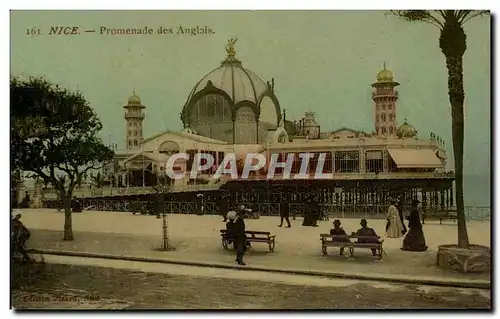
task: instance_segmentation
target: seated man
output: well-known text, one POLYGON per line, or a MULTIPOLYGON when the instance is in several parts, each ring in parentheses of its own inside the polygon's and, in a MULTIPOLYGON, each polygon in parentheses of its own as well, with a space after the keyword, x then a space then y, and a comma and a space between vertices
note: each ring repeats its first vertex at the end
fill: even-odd
MULTIPOLYGON (((367 223, 366 219, 362 219, 360 223, 361 227, 362 228, 358 229, 356 233, 351 233, 354 235, 359 236, 363 236, 376 237, 377 235, 374 229, 367 227, 367 223)), ((378 238, 372 238, 374 239, 368 238, 360 238, 359 240, 358 238, 358 243, 377 243, 379 242, 378 238)), ((377 256, 377 249, 373 248, 371 248, 371 249, 373 256, 377 256)))
POLYGON ((228 246, 232 244, 234 245, 234 236, 235 238, 234 231, 234 222, 232 222, 236 219, 237 215, 236 212, 232 211, 229 211, 226 216, 228 220, 228 221, 226 224, 226 234, 225 236, 228 242, 228 246))
MULTIPOLYGON (((335 236, 340 236, 342 235, 347 236, 346 232, 345 231, 341 226, 341 224, 340 220, 336 219, 333 224, 334 226, 334 228, 330 230, 330 235, 335 236)), ((333 241, 338 242, 348 242, 350 241, 349 238, 336 238, 338 239, 332 238, 333 241)), ((341 247, 340 250, 340 255, 343 255, 344 249, 344 247, 341 247)))

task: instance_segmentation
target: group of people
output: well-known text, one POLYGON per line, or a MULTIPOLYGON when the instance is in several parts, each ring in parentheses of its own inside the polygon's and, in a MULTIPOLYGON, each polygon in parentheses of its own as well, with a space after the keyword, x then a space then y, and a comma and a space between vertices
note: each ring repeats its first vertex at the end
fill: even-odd
POLYGON ((422 227, 419 207, 420 201, 416 199, 412 200, 410 212, 409 216, 406 218, 408 221, 408 231, 403 219, 402 206, 399 210, 396 206, 397 201, 392 198, 390 204, 388 211, 386 227, 386 237, 391 238, 399 238, 406 235, 403 241, 403 245, 402 250, 411 251, 426 251, 428 247, 426 244, 425 238, 422 227))
MULTIPOLYGON (((426 243, 420 219, 419 204, 421 202, 415 199, 412 202, 410 214, 407 218, 409 231, 407 229, 403 220, 403 214, 402 209, 398 210, 395 205, 397 204, 396 200, 391 199, 387 215, 386 232, 386 237, 391 238, 399 238, 406 235, 403 241, 403 245, 402 250, 411 251, 423 251, 427 250, 426 243)), ((374 238, 359 238, 357 243, 370 243, 378 241, 376 231, 368 226, 366 219, 362 219, 360 223, 362 227, 350 235, 372 237, 374 238)), ((340 220, 336 219, 333 224, 334 228, 330 230, 330 235, 341 236, 347 236, 347 234, 341 226, 340 220)), ((333 239, 339 242, 351 240, 347 237, 333 239)), ((375 248, 370 249, 375 257, 377 252, 375 248)), ((340 255, 343 255, 344 251, 344 247, 340 247, 340 255)))
MULTIPOLYGON (((352 232, 351 235, 360 236, 373 237, 375 238, 359 238, 357 243, 369 243, 378 242, 377 234, 374 229, 368 227, 368 223, 367 223, 366 219, 362 219, 360 223, 361 227, 356 232, 352 232)), ((347 234, 341 226, 340 220, 336 219, 333 224, 334 228, 330 230, 330 235, 341 236, 347 236, 347 234)), ((351 240, 347 237, 342 238, 332 239, 338 242, 345 242, 351 240)), ((377 256, 377 249, 371 248, 373 256, 377 256)), ((340 247, 340 255, 344 255, 344 247, 340 247)))

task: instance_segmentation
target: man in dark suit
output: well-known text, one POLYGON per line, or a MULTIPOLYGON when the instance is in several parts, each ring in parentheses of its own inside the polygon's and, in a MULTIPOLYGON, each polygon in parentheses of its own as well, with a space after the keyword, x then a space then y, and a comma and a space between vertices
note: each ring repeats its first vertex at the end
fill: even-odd
POLYGON ((222 193, 219 200, 218 205, 219 211, 220 213, 223 218, 223 222, 226 222, 227 220, 227 215, 229 211, 229 205, 226 194, 222 193))
MULTIPOLYGON (((361 228, 356 231, 358 232, 351 234, 353 235, 360 236, 373 237, 377 237, 377 235, 374 229, 368 227, 366 219, 362 219, 360 223, 361 227, 361 228)), ((377 243, 379 242, 378 238, 360 238, 359 240, 358 238, 358 243, 377 243)), ((371 248, 371 249, 373 256, 376 256, 377 249, 373 248, 371 248)))
POLYGON ((289 203, 287 199, 283 197, 281 197, 280 206, 280 219, 281 217, 280 225, 277 227, 282 227, 284 219, 285 220, 286 220, 288 226, 286 227, 288 228, 292 227, 289 219, 290 212, 290 208, 289 203))
POLYGON ((397 203, 396 207, 398 210, 399 217, 402 223, 403 227, 402 234, 405 235, 407 231, 407 229, 405 224, 405 220, 403 210, 403 199, 400 197, 397 203))
POLYGON ((240 265, 246 265, 243 261, 243 257, 245 253, 246 248, 246 244, 245 225, 244 220, 236 214, 229 214, 228 219, 235 224, 229 229, 232 229, 232 235, 236 249, 237 253, 236 258, 236 262, 240 265))

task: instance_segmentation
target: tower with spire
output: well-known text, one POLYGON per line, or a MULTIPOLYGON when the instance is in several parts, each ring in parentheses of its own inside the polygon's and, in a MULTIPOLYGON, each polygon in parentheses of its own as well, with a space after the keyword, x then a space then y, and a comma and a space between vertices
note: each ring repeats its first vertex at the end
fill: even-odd
POLYGON ((394 81, 392 72, 386 68, 386 64, 384 62, 383 69, 377 75, 377 81, 371 85, 374 89, 372 93, 372 98, 374 102, 375 112, 375 119, 374 119, 376 135, 380 135, 384 136, 396 134, 397 123, 396 118, 396 103, 398 99, 398 92, 395 87, 400 86, 398 82, 394 81))
POLYGON ((145 108, 145 106, 141 104, 141 100, 134 90, 132 96, 128 100, 128 104, 124 106, 125 110, 125 114, 124 116, 126 124, 126 139, 125 143, 127 150, 133 149, 138 147, 140 142, 143 138, 142 122, 143 122, 145 115, 143 111, 145 108))

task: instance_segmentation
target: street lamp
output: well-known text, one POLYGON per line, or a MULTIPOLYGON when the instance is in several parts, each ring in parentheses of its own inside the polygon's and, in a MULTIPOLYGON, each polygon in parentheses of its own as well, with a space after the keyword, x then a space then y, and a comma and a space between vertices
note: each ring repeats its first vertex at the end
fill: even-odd
POLYGON ((170 244, 168 233, 168 224, 167 213, 165 207, 165 195, 167 188, 165 184, 165 178, 160 178, 158 172, 156 172, 157 178, 157 184, 154 188, 156 193, 156 206, 157 214, 156 219, 162 219, 162 245, 160 249, 162 251, 172 251, 176 249, 170 244))

